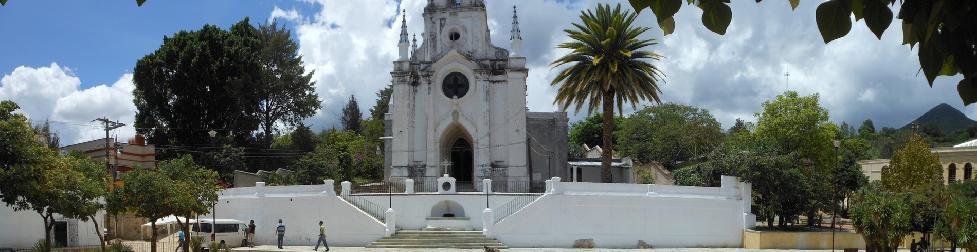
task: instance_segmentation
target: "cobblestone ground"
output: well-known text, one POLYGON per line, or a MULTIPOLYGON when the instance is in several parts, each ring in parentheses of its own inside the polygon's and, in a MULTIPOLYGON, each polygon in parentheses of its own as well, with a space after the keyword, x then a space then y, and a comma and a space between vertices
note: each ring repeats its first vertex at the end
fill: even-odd
MULTIPOLYGON (((547 248, 512 248, 501 250, 507 252, 560 252, 583 251, 618 252, 652 251, 657 252, 693 252, 697 251, 716 252, 778 252, 827 251, 832 250, 777 250, 771 249, 767 250, 751 249, 729 248, 684 248, 678 249, 674 248, 652 249, 573 249, 547 248)), ((333 247, 329 252, 383 252, 406 251, 414 252, 427 251, 436 251, 440 252, 453 251, 480 252, 485 250, 479 249, 387 249, 373 248, 351 247, 333 247)), ((244 252, 248 251, 257 252, 287 252, 310 251, 315 247, 309 246, 287 246, 281 250, 274 246, 258 246, 254 248, 236 248, 232 251, 239 252, 244 252)), ((320 251, 325 251, 320 246, 320 251)))

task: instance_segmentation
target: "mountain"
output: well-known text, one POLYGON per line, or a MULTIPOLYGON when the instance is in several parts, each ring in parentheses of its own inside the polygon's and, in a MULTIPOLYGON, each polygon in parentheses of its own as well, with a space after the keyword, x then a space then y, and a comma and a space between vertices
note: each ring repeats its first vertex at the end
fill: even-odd
POLYGON ((918 122, 921 127, 925 125, 934 125, 940 128, 943 132, 948 133, 956 132, 960 130, 964 130, 977 123, 977 122, 969 118, 961 111, 945 103, 941 103, 903 127, 900 129, 911 129, 912 125, 912 122, 918 122))

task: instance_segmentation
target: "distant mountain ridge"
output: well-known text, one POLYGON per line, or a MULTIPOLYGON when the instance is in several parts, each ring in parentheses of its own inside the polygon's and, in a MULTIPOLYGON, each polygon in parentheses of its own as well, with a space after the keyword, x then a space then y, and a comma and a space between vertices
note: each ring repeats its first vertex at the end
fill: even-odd
POLYGON ((902 130, 911 129, 913 122, 918 122, 920 126, 929 125, 934 125, 941 129, 944 132, 948 133, 955 132, 966 129, 971 126, 977 123, 977 121, 972 120, 959 110, 945 103, 941 103, 901 128, 902 130))

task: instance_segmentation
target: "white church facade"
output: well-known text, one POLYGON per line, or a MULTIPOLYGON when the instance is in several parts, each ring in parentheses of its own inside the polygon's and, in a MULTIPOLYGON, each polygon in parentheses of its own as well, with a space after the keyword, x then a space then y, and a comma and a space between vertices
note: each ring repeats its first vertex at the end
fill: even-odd
POLYGON ((421 34, 424 43, 417 44, 416 33, 411 44, 405 18, 402 24, 399 45, 400 53, 392 72, 393 94, 385 122, 388 137, 385 147, 385 177, 389 179, 411 178, 417 181, 426 181, 447 174, 457 179, 460 190, 468 189, 481 191, 478 181, 486 178, 540 188, 547 177, 562 176, 567 159, 567 117, 565 112, 527 112, 527 77, 526 58, 520 53, 522 40, 514 8, 509 50, 491 44, 485 5, 482 0, 431 0, 423 12, 424 30, 421 34))

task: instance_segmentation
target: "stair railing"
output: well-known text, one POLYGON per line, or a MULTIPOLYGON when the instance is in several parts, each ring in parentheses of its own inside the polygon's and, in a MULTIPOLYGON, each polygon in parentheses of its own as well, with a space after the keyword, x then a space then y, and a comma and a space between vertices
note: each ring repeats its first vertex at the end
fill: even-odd
POLYGON ((504 204, 493 209, 493 212, 495 212, 495 218, 494 222, 498 223, 505 218, 524 208, 531 203, 543 195, 542 193, 527 193, 523 194, 507 194, 507 196, 513 196, 514 198, 505 204, 504 204))

